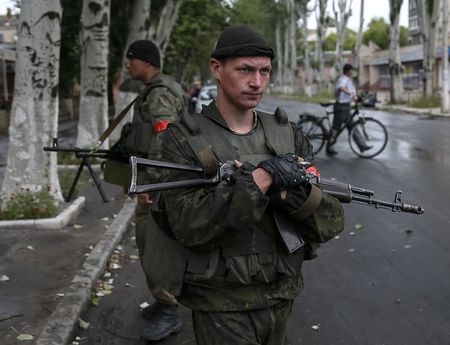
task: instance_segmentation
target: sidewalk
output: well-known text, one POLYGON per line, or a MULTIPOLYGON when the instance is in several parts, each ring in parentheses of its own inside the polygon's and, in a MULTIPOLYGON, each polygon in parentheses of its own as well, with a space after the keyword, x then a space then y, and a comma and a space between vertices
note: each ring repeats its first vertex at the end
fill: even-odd
POLYGON ((85 185, 81 192, 86 198, 86 204, 74 222, 61 230, 30 229, 26 228, 9 230, 0 229, 0 277, 7 276, 9 280, 0 282, 0 340, 1 345, 36 344, 64 344, 89 296, 92 284, 103 270, 107 260, 130 223, 134 212, 134 201, 125 200, 122 189, 101 181, 109 201, 107 204, 103 202, 94 184, 90 182, 85 185), (27 341, 21 341, 16 338, 21 334, 30 334, 34 339, 27 341), (45 340, 39 339, 44 330, 48 336, 45 340), (52 339, 47 338, 50 333, 52 339))
POLYGON ((450 113, 443 113, 439 107, 435 108, 417 108, 409 107, 402 105, 377 104, 376 108, 380 110, 405 112, 409 113, 427 115, 445 117, 450 117, 450 113))

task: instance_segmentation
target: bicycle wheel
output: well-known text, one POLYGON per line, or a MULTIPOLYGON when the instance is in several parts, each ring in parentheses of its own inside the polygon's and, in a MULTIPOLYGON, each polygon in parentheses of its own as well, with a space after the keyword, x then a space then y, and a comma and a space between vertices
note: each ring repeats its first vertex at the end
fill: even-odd
POLYGON ((386 127, 378 120, 368 117, 362 117, 354 124, 353 124, 349 132, 349 143, 352 151, 358 156, 362 158, 373 158, 382 152, 386 147, 388 139, 388 135, 386 127), (362 151, 359 147, 358 142, 364 142, 369 148, 362 151))
POLYGON ((326 139, 326 131, 322 123, 317 120, 314 116, 308 115, 300 115, 297 125, 301 126, 304 134, 306 136, 313 146, 313 151, 314 155, 318 154, 324 146, 326 139))

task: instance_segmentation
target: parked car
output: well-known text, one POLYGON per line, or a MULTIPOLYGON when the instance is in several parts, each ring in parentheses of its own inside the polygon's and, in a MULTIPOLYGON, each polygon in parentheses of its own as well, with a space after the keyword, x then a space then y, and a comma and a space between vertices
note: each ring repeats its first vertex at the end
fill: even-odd
POLYGON ((215 85, 206 85, 200 89, 198 96, 195 100, 194 98, 191 100, 196 102, 195 107, 195 113, 200 113, 203 105, 207 105, 216 98, 217 94, 217 86, 215 85))

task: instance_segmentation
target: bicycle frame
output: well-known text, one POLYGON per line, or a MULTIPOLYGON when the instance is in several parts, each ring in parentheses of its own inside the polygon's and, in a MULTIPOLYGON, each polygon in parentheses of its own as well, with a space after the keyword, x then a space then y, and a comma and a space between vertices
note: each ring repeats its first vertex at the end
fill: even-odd
MULTIPOLYGON (((328 139, 331 135, 332 124, 332 120, 330 119, 330 115, 334 115, 334 109, 332 110, 327 110, 327 108, 332 104, 328 104, 330 105, 324 106, 326 115, 318 120, 318 123, 321 123, 326 131, 326 135, 328 139)), ((357 104, 357 102, 354 106, 350 106, 352 111, 351 116, 349 120, 350 122, 349 128, 359 121, 360 116, 359 108, 357 104), (355 117, 357 117, 356 121, 355 117)), ((342 123, 340 128, 337 133, 336 138, 340 136, 340 135, 347 127, 345 123, 342 123)))

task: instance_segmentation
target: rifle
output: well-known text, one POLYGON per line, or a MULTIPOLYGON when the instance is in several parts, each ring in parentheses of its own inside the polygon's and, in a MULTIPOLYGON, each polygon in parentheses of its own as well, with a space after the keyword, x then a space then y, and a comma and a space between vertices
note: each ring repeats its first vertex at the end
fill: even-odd
POLYGON ((49 152, 71 152, 75 154, 75 157, 81 159, 81 163, 80 164, 76 175, 73 181, 68 194, 65 198, 66 202, 70 201, 75 190, 76 185, 83 169, 86 166, 102 198, 103 202, 108 202, 107 198, 101 184, 96 175, 88 159, 89 158, 100 158, 105 159, 109 157, 110 150, 98 150, 77 148, 61 147, 58 144, 58 138, 53 138, 52 146, 44 147, 43 150, 49 152))
MULTIPOLYGON (((222 181, 230 181, 236 168, 232 161, 228 161, 219 166, 216 174, 210 177, 205 176, 204 178, 178 181, 164 182, 142 185, 137 185, 137 167, 139 164, 147 166, 172 169, 203 173, 202 167, 152 160, 134 156, 130 156, 130 161, 132 172, 132 176, 129 191, 130 194, 136 194, 180 188, 211 185, 215 185, 222 181)), ((342 203, 349 203, 353 202, 370 206, 377 208, 390 209, 394 212, 401 212, 417 214, 421 214, 425 211, 423 207, 414 205, 407 204, 402 202, 401 191, 395 192, 394 201, 390 202, 372 198, 375 194, 373 191, 330 179, 321 178, 319 174, 312 170, 306 169, 308 180, 329 195, 335 197, 342 203)), ((300 163, 305 166, 312 165, 307 162, 300 163)))
MULTIPOLYGON (((202 167, 152 160, 134 156, 130 156, 130 161, 132 173, 129 194, 136 194, 180 188, 195 187, 211 185, 215 185, 223 181, 227 182, 232 181, 233 175, 236 169, 234 162, 228 161, 219 165, 214 175, 196 179, 164 182, 142 185, 137 185, 137 180, 138 164, 153 167, 180 170, 202 173, 206 175, 202 167)), ((325 179, 321 178, 316 169, 307 162, 300 162, 304 167, 309 166, 306 170, 307 179, 326 193, 336 198, 343 203, 348 203, 353 202, 368 205, 377 208, 385 208, 390 209, 394 212, 403 212, 417 214, 422 214, 425 210, 420 206, 415 206, 401 202, 401 191, 396 192, 392 203, 385 201, 373 199, 374 192, 363 188, 352 186, 349 184, 329 179, 325 179)), ((304 245, 304 241, 298 234, 296 230, 296 225, 289 219, 274 211, 273 216, 275 221, 278 225, 280 235, 289 253, 292 253, 304 245)))

